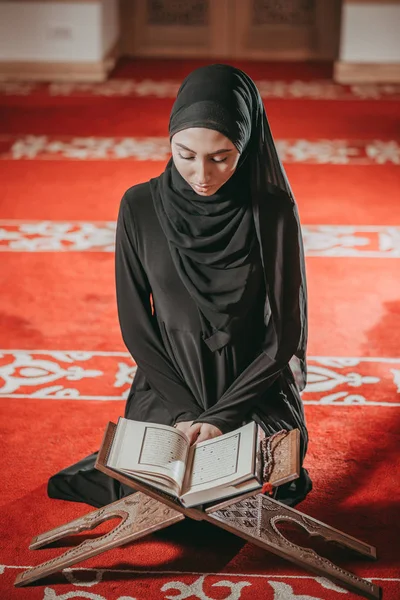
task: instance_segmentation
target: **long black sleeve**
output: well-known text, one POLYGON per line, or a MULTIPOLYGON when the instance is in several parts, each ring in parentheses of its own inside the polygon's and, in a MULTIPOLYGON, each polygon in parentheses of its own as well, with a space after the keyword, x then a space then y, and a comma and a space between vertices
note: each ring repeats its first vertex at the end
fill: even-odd
POLYGON ((280 366, 272 359, 262 351, 257 357, 237 378, 219 400, 216 404, 205 411, 195 421, 200 422, 209 423, 216 426, 224 433, 232 430, 239 426, 247 414, 250 413, 260 398, 268 389, 278 377, 284 365, 280 366))
POLYGON ((149 384, 171 415, 175 422, 196 419, 201 413, 201 409, 196 403, 190 391, 174 367, 165 350, 158 328, 156 319, 152 313, 150 298, 151 294, 151 289, 136 250, 135 226, 128 202, 125 195, 121 202, 117 223, 116 240, 116 255, 115 259, 117 303, 119 320, 123 339, 129 351, 140 369, 144 372, 149 384))

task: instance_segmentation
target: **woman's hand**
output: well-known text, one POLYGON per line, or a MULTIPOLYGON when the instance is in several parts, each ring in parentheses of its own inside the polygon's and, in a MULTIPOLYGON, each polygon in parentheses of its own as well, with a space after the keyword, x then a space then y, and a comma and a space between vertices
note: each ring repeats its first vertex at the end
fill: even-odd
POLYGON ((174 427, 185 434, 189 437, 189 432, 190 428, 192 425, 193 421, 184 421, 176 423, 174 427))
POLYGON ((187 433, 190 440, 190 444, 200 442, 220 436, 222 433, 220 429, 213 425, 206 423, 198 423, 191 425, 187 433))

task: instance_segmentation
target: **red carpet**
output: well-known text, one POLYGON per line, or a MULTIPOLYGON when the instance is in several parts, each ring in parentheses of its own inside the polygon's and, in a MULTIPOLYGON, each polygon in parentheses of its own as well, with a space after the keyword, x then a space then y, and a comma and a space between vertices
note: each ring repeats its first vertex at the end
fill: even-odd
MULTIPOLYGON (((38 84, 0 86, 0 168, 2 172, 0 230, 2 294, 0 316, 1 497, 0 599, 9 600, 66 600, 73 597, 100 600, 189 599, 352 600, 358 597, 207 524, 183 523, 127 547, 111 551, 28 588, 13 589, 13 581, 20 571, 57 555, 62 549, 27 550, 31 537, 89 511, 88 506, 47 499, 45 482, 52 473, 98 448, 106 422, 120 416, 134 370, 120 335, 115 306, 113 247, 114 226, 120 198, 127 187, 159 173, 165 163, 162 153, 173 89, 182 77, 201 61, 145 61, 122 61, 107 84, 67 87, 38 84)), ((331 548, 327 553, 335 562, 382 587, 385 600, 400 599, 399 488, 398 484, 400 363, 399 346, 400 315, 398 266, 400 255, 400 206, 399 202, 400 144, 397 102, 400 90, 394 86, 342 87, 330 83, 331 70, 328 65, 237 63, 260 83, 274 134, 278 140, 298 202, 305 237, 310 304, 309 383, 303 395, 311 440, 307 462, 315 489, 298 509, 377 547, 379 560, 372 563, 331 548)))

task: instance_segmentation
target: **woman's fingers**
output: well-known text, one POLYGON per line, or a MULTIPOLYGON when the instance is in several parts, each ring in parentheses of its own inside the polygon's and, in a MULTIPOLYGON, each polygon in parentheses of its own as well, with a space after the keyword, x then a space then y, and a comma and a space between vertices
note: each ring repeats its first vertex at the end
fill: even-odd
POLYGON ((176 424, 175 423, 175 428, 184 433, 187 434, 193 422, 194 421, 183 421, 176 424))
POLYGON ((205 423, 196 423, 191 425, 187 431, 184 431, 190 440, 190 444, 196 443, 222 435, 222 433, 220 429, 213 425, 205 423))
POLYGON ((202 425, 201 423, 201 428, 198 436, 196 440, 196 444, 197 443, 222 435, 222 433, 219 428, 213 425, 205 423, 203 423, 202 425))
POLYGON ((186 434, 189 438, 190 442, 191 445, 198 440, 198 435, 202 426, 202 424, 201 423, 197 423, 192 425, 191 426, 186 433, 186 434))

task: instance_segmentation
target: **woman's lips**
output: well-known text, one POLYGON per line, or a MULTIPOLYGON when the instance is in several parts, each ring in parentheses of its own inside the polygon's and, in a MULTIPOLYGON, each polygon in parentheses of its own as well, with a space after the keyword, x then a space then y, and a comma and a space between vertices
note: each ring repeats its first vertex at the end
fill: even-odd
POLYGON ((210 185, 201 186, 197 184, 192 184, 196 191, 199 191, 204 192, 209 190, 212 186, 210 185))

